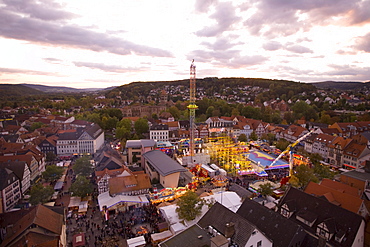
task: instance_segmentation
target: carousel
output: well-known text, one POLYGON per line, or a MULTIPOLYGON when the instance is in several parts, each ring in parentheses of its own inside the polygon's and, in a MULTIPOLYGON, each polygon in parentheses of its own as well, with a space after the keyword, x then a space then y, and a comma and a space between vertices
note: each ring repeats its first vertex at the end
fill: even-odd
POLYGON ((228 180, 226 176, 222 175, 218 175, 212 178, 212 184, 216 187, 226 187, 228 184, 228 180))

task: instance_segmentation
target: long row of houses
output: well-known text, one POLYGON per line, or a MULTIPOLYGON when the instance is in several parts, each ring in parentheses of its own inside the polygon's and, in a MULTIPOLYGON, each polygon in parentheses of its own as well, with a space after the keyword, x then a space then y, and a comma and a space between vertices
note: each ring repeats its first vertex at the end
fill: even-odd
MULTIPOLYGON (((284 139, 292 143, 315 128, 314 133, 300 143, 308 153, 317 153, 321 155, 324 162, 329 164, 335 168, 347 168, 352 169, 361 167, 363 162, 370 159, 370 121, 347 123, 336 123, 330 126, 323 124, 302 121, 298 124, 289 125, 276 125, 267 123, 260 120, 249 119, 241 116, 233 117, 211 117, 206 120, 204 124, 197 125, 196 132, 196 137, 201 138, 216 136, 223 133, 235 138, 243 134, 248 138, 254 133, 261 138, 266 134, 272 133, 277 140, 284 139)), ((184 138, 189 138, 189 127, 185 121, 171 121, 152 125, 150 129, 150 139, 162 141, 177 141, 184 138)))
POLYGON ((29 191, 31 184, 37 181, 46 168, 46 159, 47 155, 61 159, 68 159, 72 157, 86 154, 93 155, 104 143, 104 132, 98 125, 84 121, 76 120, 72 117, 47 116, 35 115, 21 120, 11 119, 2 123, 0 134, 0 212, 6 212, 12 209, 21 198, 29 191), (26 130, 34 123, 42 123, 44 127, 39 128, 31 132, 26 130))

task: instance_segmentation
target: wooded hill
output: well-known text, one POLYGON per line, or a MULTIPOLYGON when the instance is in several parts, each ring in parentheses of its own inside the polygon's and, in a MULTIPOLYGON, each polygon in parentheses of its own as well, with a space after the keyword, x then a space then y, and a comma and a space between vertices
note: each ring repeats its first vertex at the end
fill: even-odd
MULTIPOLYGON (((213 78, 196 79, 196 88, 201 90, 205 95, 212 96, 217 93, 221 95, 229 95, 235 92, 240 92, 241 89, 247 86, 254 87, 258 87, 264 89, 270 89, 263 92, 263 97, 268 97, 272 99, 280 97, 289 93, 295 95, 304 92, 308 93, 316 91, 315 85, 311 84, 302 83, 284 80, 277 80, 253 78, 213 78)), ((185 80, 169 81, 143 82, 135 82, 118 87, 114 89, 107 94, 108 97, 120 94, 122 99, 132 99, 135 97, 141 96, 145 97, 148 96, 150 91, 154 89, 163 89, 167 86, 171 86, 178 87, 180 90, 178 93, 184 93, 185 90, 181 91, 182 86, 184 90, 189 88, 189 79, 185 80)))
POLYGON ((369 89, 370 87, 370 81, 368 82, 362 83, 364 82, 348 82, 330 81, 327 81, 323 82, 311 83, 315 86, 320 89, 326 89, 345 90, 361 90, 366 88, 369 89))

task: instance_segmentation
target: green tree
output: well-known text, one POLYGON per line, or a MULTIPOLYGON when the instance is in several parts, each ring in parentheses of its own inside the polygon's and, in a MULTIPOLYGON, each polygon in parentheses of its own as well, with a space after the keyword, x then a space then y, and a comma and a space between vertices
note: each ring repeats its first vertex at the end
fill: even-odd
POLYGON ((47 162, 51 162, 55 160, 56 158, 56 154, 53 152, 47 152, 46 155, 46 160, 47 162))
POLYGON ((126 127, 122 126, 123 127, 118 127, 116 130, 116 138, 119 139, 124 139, 122 138, 128 139, 130 136, 130 132, 127 128, 126 130, 126 127))
POLYGON ((31 187, 30 196, 29 202, 33 205, 35 205, 45 203, 49 201, 54 192, 53 188, 50 186, 48 186, 44 187, 41 183, 37 183, 39 184, 36 184, 31 187))
POLYGON ((257 141, 258 140, 258 136, 254 131, 250 134, 249 138, 254 141, 257 141))
POLYGON ((214 113, 215 107, 213 106, 209 106, 206 111, 206 114, 207 118, 214 116, 213 115, 213 111, 214 113))
POLYGON ((168 110, 169 114, 170 112, 171 114, 175 119, 176 120, 178 120, 180 117, 181 113, 179 109, 175 106, 171 106, 168 110))
POLYGON ((48 182, 52 182, 56 180, 57 180, 62 177, 64 169, 65 168, 54 165, 51 165, 47 166, 45 171, 42 173, 42 177, 48 182))
POLYGON ((91 183, 90 182, 86 177, 82 176, 78 176, 75 182, 71 185, 70 190, 73 194, 73 196, 85 197, 93 192, 93 188, 91 183))
POLYGON ((240 134, 238 137, 238 141, 241 142, 247 142, 248 140, 247 136, 244 134, 240 134))
POLYGON ((328 166, 325 166, 321 164, 316 164, 318 165, 314 165, 314 173, 316 176, 320 181, 325 178, 332 179, 333 179, 335 174, 333 171, 332 172, 328 166))
POLYGON ((73 166, 73 171, 74 169, 75 174, 83 176, 90 176, 93 170, 93 168, 90 162, 91 157, 89 156, 83 156, 85 157, 78 158, 73 166))
POLYGON ((261 195, 265 197, 273 194, 273 186, 272 184, 268 182, 269 183, 261 184, 259 187, 258 191, 261 195))
POLYGON ((298 180, 296 184, 294 186, 292 183, 292 186, 300 188, 304 188, 310 181, 317 183, 319 181, 317 177, 315 176, 314 171, 313 169, 306 165, 302 165, 298 166, 294 169, 292 177, 294 176, 298 180))
POLYGON ((43 123, 39 122, 36 122, 32 123, 32 124, 30 128, 31 133, 32 132, 37 129, 42 127, 43 125, 43 123))
POLYGON ((276 148, 281 149, 279 150, 283 151, 288 147, 290 143, 286 140, 284 138, 280 138, 282 139, 279 139, 276 145, 276 148))
POLYGON ((124 127, 128 130, 131 131, 132 129, 132 123, 130 119, 122 119, 122 120, 118 122, 116 127, 118 128, 120 127, 124 127))
POLYGON ((201 214, 201 210, 204 204, 205 204, 204 200, 199 197, 195 192, 191 191, 187 191, 181 198, 180 196, 178 203, 177 202, 178 208, 176 208, 176 210, 180 219, 187 220, 187 221, 194 220, 197 216, 201 214))
POLYGON ((143 118, 140 118, 135 122, 134 127, 137 135, 140 136, 144 133, 147 133, 149 131, 149 127, 148 122, 147 120, 143 118))

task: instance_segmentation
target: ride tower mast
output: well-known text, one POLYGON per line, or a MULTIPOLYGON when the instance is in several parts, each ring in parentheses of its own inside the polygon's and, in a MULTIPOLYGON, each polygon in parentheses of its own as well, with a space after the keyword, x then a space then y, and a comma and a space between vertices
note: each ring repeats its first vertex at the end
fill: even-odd
POLYGON ((195 154, 195 128, 196 130, 195 121, 195 112, 198 107, 195 103, 196 95, 196 67, 194 63, 194 59, 193 58, 190 68, 190 101, 188 106, 189 112, 189 117, 190 127, 189 125, 190 132, 189 153, 191 166, 195 166, 194 161, 195 161, 193 157, 195 154))

